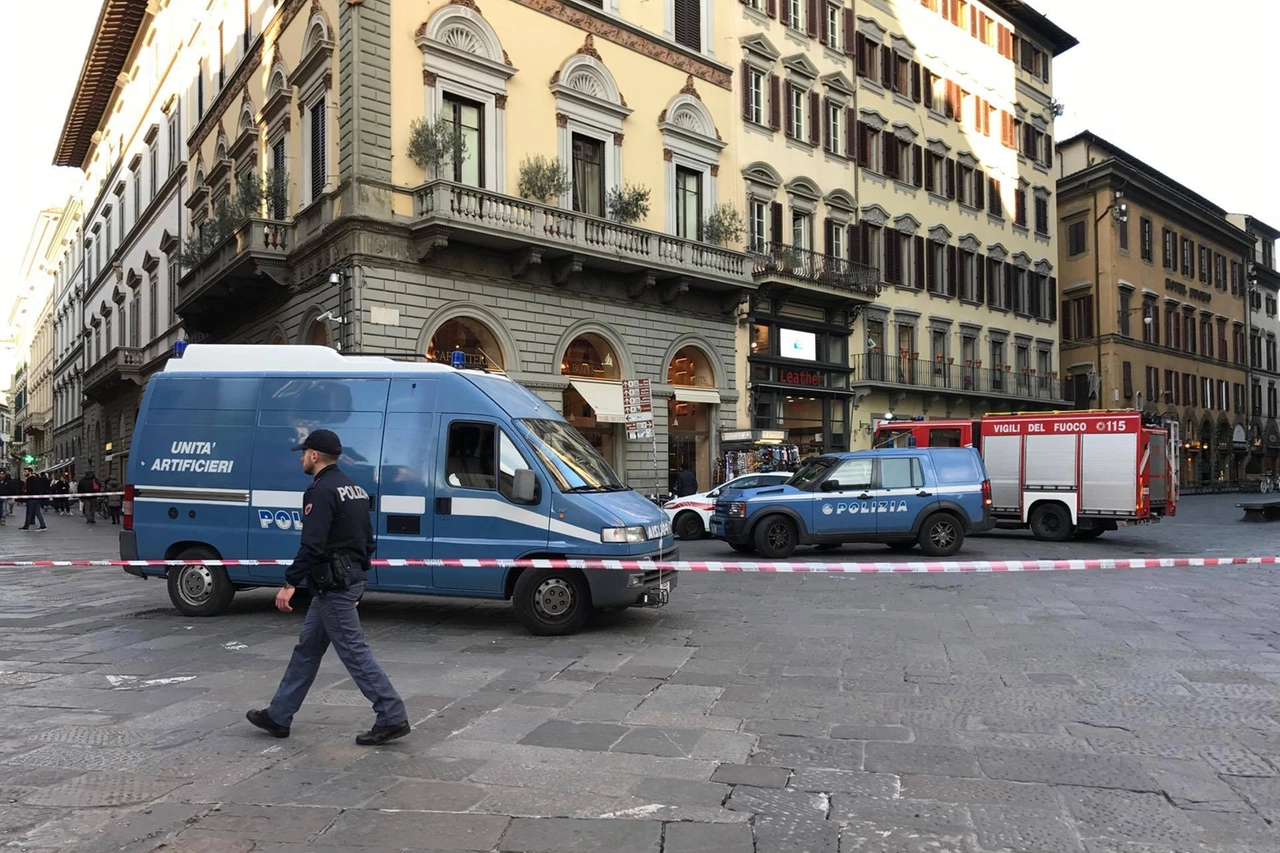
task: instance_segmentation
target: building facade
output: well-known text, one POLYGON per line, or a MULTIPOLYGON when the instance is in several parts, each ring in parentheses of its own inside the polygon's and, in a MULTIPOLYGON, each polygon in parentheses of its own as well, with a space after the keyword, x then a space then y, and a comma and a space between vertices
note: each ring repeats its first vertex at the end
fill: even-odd
POLYGON ((77 458, 82 457, 83 396, 81 388, 84 369, 83 297, 84 271, 83 212, 78 199, 72 198, 65 208, 63 237, 54 286, 53 309, 53 402, 52 465, 55 470, 68 470, 75 474, 77 458))
POLYGON ((1277 385, 1280 381, 1280 367, 1277 363, 1277 339, 1280 334, 1280 270, 1276 262, 1276 240, 1280 238, 1280 230, 1250 215, 1230 214, 1228 220, 1247 234, 1254 245, 1247 258, 1245 278, 1248 289, 1249 321, 1249 425, 1247 441, 1251 453, 1247 473, 1275 477, 1280 471, 1280 402, 1277 385))
POLYGON ((1075 404, 1082 408, 1138 408, 1177 425, 1184 450, 1181 463, 1184 486, 1239 482, 1249 465, 1246 398, 1250 317, 1246 302, 1246 263, 1255 247, 1247 234, 1229 222, 1224 210, 1097 135, 1085 132, 1059 144, 1058 210, 1062 356, 1075 404))

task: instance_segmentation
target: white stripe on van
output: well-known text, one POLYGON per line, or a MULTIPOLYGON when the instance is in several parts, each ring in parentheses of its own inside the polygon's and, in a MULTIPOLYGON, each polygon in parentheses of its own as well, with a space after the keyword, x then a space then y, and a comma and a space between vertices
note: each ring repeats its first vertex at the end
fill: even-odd
POLYGON ((301 509, 305 492, 290 491, 254 490, 251 493, 251 504, 256 507, 292 509, 301 509))
POLYGON ((454 498, 452 502, 452 515, 479 518, 501 518, 519 524, 565 536, 597 543, 601 542, 600 530, 592 530, 569 524, 558 519, 550 519, 541 513, 515 506, 496 498, 454 498))
POLYGON ((424 496, 418 495, 383 495, 380 500, 381 512, 390 514, 423 515, 426 510, 426 500, 424 496))

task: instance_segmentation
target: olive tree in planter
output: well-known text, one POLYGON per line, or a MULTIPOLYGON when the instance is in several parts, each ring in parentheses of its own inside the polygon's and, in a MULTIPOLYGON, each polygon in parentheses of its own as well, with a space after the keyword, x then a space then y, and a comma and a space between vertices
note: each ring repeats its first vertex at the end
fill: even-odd
POLYGON ((221 243, 238 229, 248 219, 265 215, 270 218, 278 211, 284 210, 287 188, 287 173, 269 171, 261 178, 253 175, 237 181, 235 196, 219 203, 202 225, 187 237, 179 251, 178 260, 183 269, 190 269, 198 265, 221 243))
POLYGON ((609 216, 616 221, 625 224, 633 224, 646 218, 650 209, 650 189, 642 185, 627 184, 622 187, 613 187, 608 193, 606 204, 609 216))
POLYGON ((519 166, 520 173, 518 191, 522 197, 550 204, 557 200, 573 187, 569 171, 558 158, 548 158, 542 155, 534 155, 524 159, 519 166))
POLYGON ((429 169, 432 176, 437 178, 442 177, 447 170, 451 171, 454 164, 461 162, 467 153, 466 141, 451 122, 438 118, 428 121, 417 117, 411 122, 408 155, 411 161, 422 168, 429 169))
POLYGON ((710 243, 723 246, 740 241, 744 235, 745 223, 742 214, 735 208, 728 204, 721 204, 703 221, 702 230, 704 240, 710 243))

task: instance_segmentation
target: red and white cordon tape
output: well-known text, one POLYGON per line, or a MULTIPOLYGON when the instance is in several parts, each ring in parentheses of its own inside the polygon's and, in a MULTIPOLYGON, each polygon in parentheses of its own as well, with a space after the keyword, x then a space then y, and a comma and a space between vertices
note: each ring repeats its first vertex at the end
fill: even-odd
MULTIPOLYGON (((990 561, 822 562, 698 561, 656 561, 592 559, 377 559, 370 561, 373 567, 419 567, 557 569, 696 572, 701 573, 834 574, 1018 573, 1137 568, 1185 568, 1280 565, 1280 556, 1260 557, 1092 559, 990 561)), ((223 560, 66 560, 0 561, 0 568, 55 567, 142 567, 195 565, 214 566, 289 566, 292 559, 227 559, 223 560)))
POLYGON ((66 499, 79 501, 95 499, 100 497, 115 496, 122 496, 127 494, 123 491, 106 491, 104 492, 88 492, 80 493, 76 492, 56 493, 51 493, 36 495, 20 495, 0 496, 0 500, 12 500, 16 501, 31 500, 51 501, 59 499, 66 499))

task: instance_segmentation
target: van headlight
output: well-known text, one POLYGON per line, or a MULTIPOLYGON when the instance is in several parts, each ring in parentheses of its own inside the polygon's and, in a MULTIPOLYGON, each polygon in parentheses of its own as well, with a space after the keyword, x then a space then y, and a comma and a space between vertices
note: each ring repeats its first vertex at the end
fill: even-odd
POLYGON ((646 541, 646 532, 643 526, 629 526, 625 527, 605 528, 601 530, 601 539, 603 543, 621 544, 642 543, 646 541))

